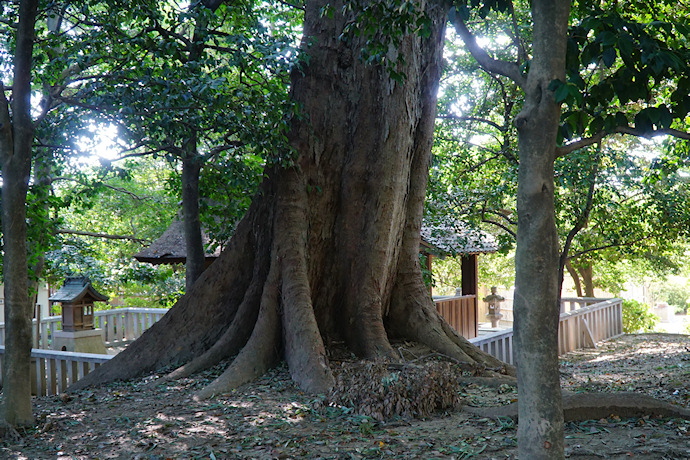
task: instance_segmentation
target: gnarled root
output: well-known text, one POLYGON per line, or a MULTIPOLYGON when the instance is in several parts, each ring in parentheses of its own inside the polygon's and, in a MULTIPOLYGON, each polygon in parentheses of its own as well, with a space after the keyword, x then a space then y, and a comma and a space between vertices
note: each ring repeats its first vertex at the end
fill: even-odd
POLYGON ((195 398, 206 399, 218 394, 225 393, 259 377, 276 364, 279 357, 281 331, 278 310, 279 291, 278 286, 278 264, 273 262, 268 277, 264 286, 259 314, 251 336, 240 352, 227 369, 214 381, 196 393, 195 398))
MULTIPOLYGON (((564 421, 578 421, 602 419, 615 415, 622 417, 642 417, 646 416, 659 417, 673 417, 690 419, 690 410, 679 406, 675 406, 647 395, 629 392, 603 393, 574 393, 563 391, 563 407, 564 421)), ((465 410, 484 417, 508 417, 518 420, 518 406, 516 402, 505 406, 484 408, 474 408, 466 407, 465 410)))
MULTIPOLYGON (((266 271, 264 267, 268 265, 266 260, 261 260, 257 257, 254 265, 255 269, 253 278, 232 322, 221 337, 204 353, 159 379, 155 380, 151 384, 158 384, 186 377, 209 368, 226 359, 238 353, 248 340, 259 313, 262 290, 266 281, 266 271)), ((258 253, 265 258, 269 256, 260 252, 258 253)))
POLYGON ((390 313, 388 317, 388 326, 395 334, 410 340, 414 340, 424 344, 436 351, 457 360, 458 364, 466 366, 467 370, 482 374, 486 370, 515 377, 516 372, 514 367, 494 357, 482 352, 462 337, 440 317, 434 308, 433 303, 421 282, 411 276, 405 278, 409 281, 400 283, 396 287, 390 313))
POLYGON ((282 265, 282 297, 285 357, 292 377, 303 390, 315 393, 322 393, 331 389, 335 381, 328 365, 325 348, 313 310, 306 258, 306 206, 307 202, 304 177, 292 169, 286 175, 276 214, 276 227, 284 230, 276 233, 276 241, 277 253, 282 265))

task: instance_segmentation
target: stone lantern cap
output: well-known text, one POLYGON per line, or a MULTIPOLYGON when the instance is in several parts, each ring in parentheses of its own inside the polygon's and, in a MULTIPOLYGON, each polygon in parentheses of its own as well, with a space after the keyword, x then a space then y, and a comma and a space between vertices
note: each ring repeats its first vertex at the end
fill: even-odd
POLYGON ((52 296, 48 299, 52 302, 75 303, 83 301, 108 301, 108 296, 101 294, 92 286, 89 278, 84 276, 73 276, 71 277, 67 277, 62 287, 52 296))
POLYGON ((491 304, 496 304, 501 302, 505 300, 505 298, 504 297, 497 294, 497 288, 495 287, 491 287, 491 294, 482 299, 483 301, 488 303, 491 304))

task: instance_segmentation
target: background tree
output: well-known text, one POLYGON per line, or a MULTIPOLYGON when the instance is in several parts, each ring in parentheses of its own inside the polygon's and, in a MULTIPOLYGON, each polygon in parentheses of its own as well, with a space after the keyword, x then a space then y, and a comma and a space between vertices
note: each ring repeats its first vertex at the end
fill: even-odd
POLYGON ((105 167, 94 165, 92 156, 89 162, 79 161, 67 165, 53 177, 53 195, 61 201, 55 230, 57 243, 46 255, 47 263, 45 277, 52 285, 57 285, 68 275, 79 273, 89 276, 101 292, 106 292, 113 301, 121 301, 127 306, 169 306, 184 290, 184 271, 168 266, 153 266, 136 262, 131 256, 163 233, 179 209, 179 195, 171 190, 170 183, 180 177, 166 160, 149 157, 136 157, 113 163, 105 167))
MULTIPOLYGON (((164 157, 181 166, 178 189, 181 196, 187 255, 187 285, 191 285, 205 268, 205 249, 202 244, 200 213, 200 182, 203 168, 207 168, 214 181, 236 185, 229 196, 221 194, 229 187, 217 187, 202 205, 207 211, 215 207, 225 208, 214 213, 224 228, 220 233, 227 238, 236 224, 237 214, 227 213, 235 198, 244 205, 233 205, 240 211, 244 211, 259 182, 261 165, 255 159, 280 148, 282 142, 282 110, 286 105, 287 68, 290 63, 292 32, 288 21, 279 28, 269 28, 265 15, 259 14, 267 5, 243 1, 232 7, 206 8, 201 2, 182 8, 172 2, 140 2, 135 8, 120 11, 114 21, 112 11, 97 10, 89 20, 103 25, 110 51, 106 78, 84 79, 77 92, 65 98, 67 103, 97 110, 102 123, 116 124, 129 145, 129 155, 152 155, 164 157)), ((280 5, 275 5, 285 21, 292 20, 280 5)), ((273 21, 280 15, 274 10, 273 21)))
POLYGON ((648 160, 620 148, 614 137, 593 153, 584 150, 576 154, 557 170, 564 172, 556 180, 567 186, 559 188, 558 224, 560 228, 571 229, 567 235, 561 230, 561 270, 567 269, 574 281, 579 295, 593 297, 595 284, 619 292, 626 277, 619 277, 616 284, 606 281, 606 276, 615 265, 626 261, 641 264, 651 273, 661 274, 678 271, 688 227, 686 212, 688 195, 686 185, 672 175, 666 175, 661 179, 648 160))
POLYGON ((31 323, 31 308, 29 296, 26 213, 26 199, 32 161, 32 147, 34 135, 34 124, 31 114, 32 65, 35 25, 38 9, 38 2, 34 0, 22 0, 16 13, 16 28, 10 36, 14 46, 11 104, 8 100, 5 85, 0 80, 0 159, 2 163, 2 220, 4 257, 3 275, 5 294, 6 351, 3 361, 3 415, 5 422, 13 426, 30 424, 33 420, 30 386, 26 384, 30 379, 31 323))
POLYGON ((555 225, 554 182, 554 163, 556 159, 598 142, 615 132, 647 136, 662 133, 686 136, 671 124, 683 121, 686 115, 683 84, 685 47, 677 38, 687 31, 681 23, 644 22, 668 9, 633 8, 629 5, 579 3, 573 12, 574 24, 569 30, 570 2, 531 2, 532 27, 529 31, 520 27, 525 23, 509 2, 498 1, 479 4, 471 1, 480 20, 490 14, 512 16, 512 34, 516 48, 511 59, 505 60, 493 57, 481 47, 467 26, 471 11, 463 4, 452 17, 456 30, 479 65, 487 71, 511 79, 524 93, 524 101, 520 112, 513 121, 518 131, 519 165, 517 199, 518 221, 516 261, 515 327, 516 359, 518 368, 520 421, 518 435, 521 458, 561 458, 563 454, 563 427, 556 350, 558 307, 558 237, 555 225), (651 96, 666 94, 669 105, 651 96), (566 104, 561 127, 561 103, 566 104))
POLYGON ((86 56, 85 51, 96 43, 84 39, 83 29, 76 26, 64 34, 62 27, 75 24, 74 17, 84 10, 81 5, 40 5, 34 1, 20 1, 1 4, 4 21, 0 22, 0 28, 7 39, 2 45, 0 116, 3 187, 3 273, 5 288, 6 353, 3 366, 5 378, 3 387, 4 420, 11 425, 23 425, 32 421, 29 379, 31 339, 31 314, 29 268, 34 271, 33 277, 37 279, 42 269, 42 251, 51 243, 51 226, 41 227, 51 221, 47 216, 47 198, 50 185, 42 175, 51 171, 53 157, 46 148, 36 155, 34 149, 44 142, 60 143, 60 136, 50 138, 49 134, 58 132, 48 124, 59 103, 56 99, 64 93, 72 91, 72 85, 79 74, 104 55, 96 53, 86 56), (27 208, 27 194, 34 164, 31 206, 27 208), (31 245, 27 244, 27 217, 32 225, 31 245), (42 46, 34 46, 39 40, 42 46))
MULTIPOLYGON (((569 273, 574 279, 579 295, 592 296, 595 285, 619 293, 630 271, 615 269, 616 265, 629 261, 639 264, 660 275, 677 269, 686 223, 683 216, 685 185, 674 172, 662 172, 661 163, 678 163, 660 159, 649 161, 654 156, 659 156, 673 144, 654 143, 618 134, 603 139, 601 144, 559 158, 555 165, 555 202, 561 252, 561 271, 569 273)), ((464 48, 456 43, 458 38, 450 33, 445 58, 448 64, 441 82, 439 109, 430 182, 428 187, 426 219, 435 221, 452 220, 482 227, 497 236, 505 250, 515 245, 515 189, 517 185, 517 131, 510 121, 517 115, 522 97, 513 82, 499 75, 477 70, 476 62, 464 48)), ((509 32, 511 18, 501 17, 482 27, 482 39, 486 49, 495 56, 510 55, 512 39, 509 32)), ((682 157, 677 147, 672 157, 682 157)))

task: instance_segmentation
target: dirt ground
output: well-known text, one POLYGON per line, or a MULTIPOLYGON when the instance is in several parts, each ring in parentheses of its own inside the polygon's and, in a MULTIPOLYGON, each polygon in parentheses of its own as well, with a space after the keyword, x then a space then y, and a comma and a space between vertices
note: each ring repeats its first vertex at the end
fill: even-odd
MULTIPOLYGON (((321 459, 450 459, 455 458, 516 459, 516 427, 512 420, 483 418, 462 410, 439 414, 424 420, 399 419, 383 423, 354 413, 351 408, 324 405, 322 399, 300 393, 291 382, 284 368, 278 368, 255 383, 228 395, 204 402, 193 402, 191 394, 215 376, 211 373, 163 385, 146 385, 155 377, 81 392, 69 396, 36 398, 34 404, 37 420, 36 427, 22 432, 19 439, 3 439, 0 443, 0 459, 285 459, 298 458, 321 459)), ((572 391, 637 391, 690 408, 690 337, 670 334, 628 335, 602 345, 597 349, 571 353, 562 358, 562 386, 572 391)), ((690 459, 690 421, 677 419, 624 418, 613 417, 566 424, 566 457, 582 459, 690 459)), ((492 388, 471 383, 460 387, 467 406, 496 406, 516 400, 515 388, 505 385, 492 388)))

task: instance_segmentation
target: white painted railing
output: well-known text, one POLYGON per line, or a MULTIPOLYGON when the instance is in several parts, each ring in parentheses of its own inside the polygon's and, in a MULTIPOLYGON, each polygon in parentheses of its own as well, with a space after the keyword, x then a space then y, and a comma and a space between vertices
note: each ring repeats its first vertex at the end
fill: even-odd
MULTIPOLYGON (((562 300, 561 311, 565 310, 568 312, 560 314, 558 338, 558 355, 579 349, 596 347, 596 343, 617 337, 623 334, 622 319, 622 299, 567 298, 562 300)), ((468 340, 484 351, 505 362, 513 364, 513 329, 505 330, 468 340)))
POLYGON ((617 298, 602 301, 560 315, 558 339, 559 355, 582 348, 595 348, 597 343, 617 337, 623 334, 622 313, 622 299, 617 298))
MULTIPOLYGON (((559 325, 559 354, 580 348, 596 346, 596 343, 622 335, 622 299, 611 299, 592 303, 588 298, 581 302, 572 302, 571 305, 582 306, 561 314, 559 325)), ((32 349, 32 390, 35 395, 51 395, 59 393, 112 357, 105 355, 36 349, 32 349)), ((149 309, 126 308, 99 312, 96 312, 96 326, 104 329, 108 345, 116 345, 136 338, 166 313, 165 309, 149 309)), ((506 362, 513 364, 513 329, 509 329, 474 338, 469 341, 482 350, 506 362)), ((50 335, 56 330, 60 317, 51 317, 44 320, 47 326, 41 331, 41 341, 47 344, 50 335)), ((0 367, 4 354, 4 346, 0 346, 0 367)), ((0 324, 1 330, 4 335, 4 325, 0 324)))
MULTIPOLYGON (((140 336, 166 313, 169 309, 149 308, 121 308, 94 312, 94 327, 104 329, 104 339, 106 346, 114 346, 134 340, 140 336)), ((41 319, 41 325, 39 335, 38 348, 45 349, 50 349, 50 345, 55 332, 61 329, 61 316, 52 316, 41 319)), ((5 324, 0 322, 0 346, 5 344, 5 324)), ((36 319, 33 320, 34 342, 36 339, 36 319)))
POLYGON ((611 299, 606 299, 590 297, 569 297, 565 298, 561 298, 560 314, 569 312, 595 304, 599 303, 606 300, 610 300, 611 299))
MULTIPOLYGON (((65 391, 67 387, 91 372, 101 364, 113 357, 108 355, 68 352, 33 348, 31 353, 32 361, 32 395, 52 395, 65 391)), ((164 316, 168 309, 146 308, 122 308, 95 312, 95 327, 103 329, 105 344, 110 347, 120 345, 138 338, 147 329, 164 316)), ((41 326, 39 336, 39 346, 49 345, 55 332, 60 330, 61 316, 52 316, 41 320, 41 326)), ((4 354, 4 323, 0 323, 0 370, 4 354)), ((34 341, 36 338, 36 320, 34 320, 34 341)), ((0 386, 2 383, 2 376, 0 371, 0 386)))
POLYGON ((123 308, 104 311, 95 312, 95 327, 100 328, 104 330, 106 346, 113 346, 125 342, 132 341, 139 337, 156 322, 158 321, 167 313, 168 309, 149 308, 123 308))
POLYGON ((483 351, 501 360, 510 364, 513 364, 513 329, 508 329, 492 333, 468 340, 483 351))
MULTIPOLYGON (((69 385, 77 381, 114 356, 107 355, 36 349, 32 349, 31 356, 32 395, 54 395, 65 391, 69 385)), ((5 347, 0 345, 0 367, 4 358, 5 347)), ((0 386, 4 378, 0 372, 0 386)))

